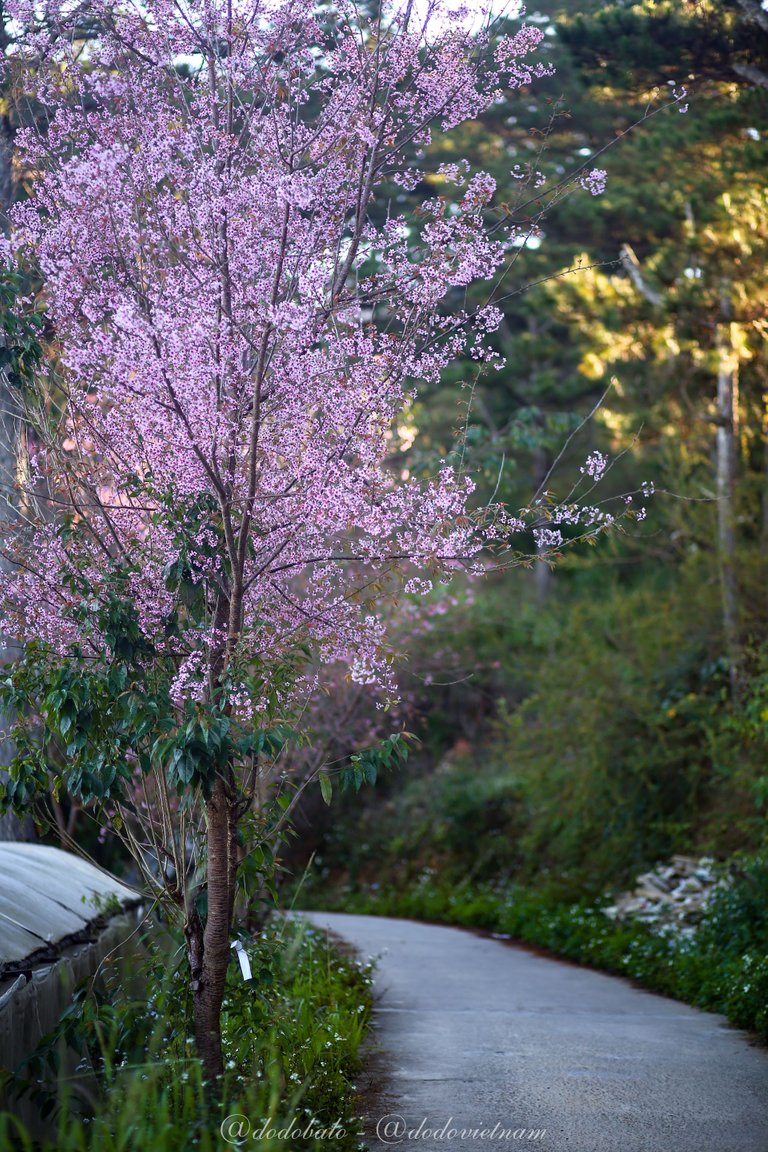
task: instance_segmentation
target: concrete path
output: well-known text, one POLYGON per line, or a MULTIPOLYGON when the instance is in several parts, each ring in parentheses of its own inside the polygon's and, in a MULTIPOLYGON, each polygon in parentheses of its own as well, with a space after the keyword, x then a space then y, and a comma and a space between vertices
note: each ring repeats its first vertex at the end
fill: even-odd
POLYGON ((378 956, 376 1030, 384 1058, 373 1064, 385 1083, 369 1110, 369 1145, 424 1151, 536 1146, 547 1152, 768 1152, 768 1050, 752 1044, 747 1035, 731 1028, 722 1018, 634 988, 629 983, 456 929, 374 917, 312 913, 309 918, 351 942, 365 956, 378 956))

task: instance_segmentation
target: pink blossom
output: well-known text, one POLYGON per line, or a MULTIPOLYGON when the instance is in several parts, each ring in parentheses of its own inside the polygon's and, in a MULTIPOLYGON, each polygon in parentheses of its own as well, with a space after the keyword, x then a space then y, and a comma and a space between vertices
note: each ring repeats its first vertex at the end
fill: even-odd
MULTIPOLYGON (((89 0, 87 10, 101 31, 83 54, 66 24, 82 12, 42 0, 27 83, 48 115, 19 132, 19 150, 37 174, 30 198, 14 208, 14 245, 40 269, 60 350, 61 380, 68 396, 65 461, 55 446, 41 448, 39 466, 51 491, 77 498, 79 531, 66 538, 48 523, 24 528, 18 545, 30 559, 13 584, 15 621, 20 638, 41 637, 63 653, 84 640, 76 599, 65 589, 64 572, 85 571, 96 604, 107 595, 116 565, 128 566, 127 584, 143 635, 175 668, 171 693, 178 706, 208 691, 211 669, 247 656, 262 668, 265 699, 272 676, 302 644, 323 664, 345 664, 355 682, 394 691, 385 629, 367 590, 375 584, 381 601, 403 587, 422 596, 458 562, 471 566, 487 540, 502 541, 517 529, 512 520, 470 515, 473 481, 446 464, 427 480, 397 479, 387 465, 390 429, 420 383, 433 383, 459 354, 499 365, 489 339, 502 315, 492 305, 471 316, 442 309, 447 292, 494 276, 505 257, 505 234, 490 234, 485 216, 496 190, 492 177, 459 161, 441 173, 463 189, 455 212, 438 198, 425 202, 419 234, 397 213, 376 224, 367 209, 379 186, 393 178, 411 188, 421 174, 406 167, 411 148, 486 112, 503 89, 527 84, 547 68, 527 59, 542 38, 532 27, 492 45, 486 30, 472 39, 447 0, 432 0, 425 18, 389 9, 376 53, 360 52, 361 16, 351 0, 339 0, 331 50, 324 18, 299 0, 265 0, 256 19, 247 0, 160 0, 117 8, 107 0, 89 0), (205 60, 206 68, 174 69, 179 58, 205 60), (409 322, 400 329, 388 320, 405 309, 409 322)), ((247 706, 234 671, 228 682, 232 709, 247 706)), ((85 641, 99 654, 105 642, 89 624, 85 641)), ((28 3, 17 0, 15 14, 29 17, 28 3)))
POLYGON ((581 473, 587 475, 596 482, 601 480, 608 466, 608 457, 599 451, 593 451, 587 458, 585 465, 580 468, 581 473))
POLYGON ((603 169, 594 168, 580 178, 580 183, 583 188, 588 191, 594 196, 602 194, 605 190, 607 179, 607 171, 603 169))

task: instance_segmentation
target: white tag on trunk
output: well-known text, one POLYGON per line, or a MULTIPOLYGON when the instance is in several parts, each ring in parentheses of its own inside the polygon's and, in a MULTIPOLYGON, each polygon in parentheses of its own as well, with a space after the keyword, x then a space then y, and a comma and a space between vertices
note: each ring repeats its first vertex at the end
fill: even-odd
POLYGON ((252 979, 252 971, 250 961, 246 951, 239 940, 234 940, 231 945, 231 948, 235 949, 240 966, 243 979, 248 980, 252 979))

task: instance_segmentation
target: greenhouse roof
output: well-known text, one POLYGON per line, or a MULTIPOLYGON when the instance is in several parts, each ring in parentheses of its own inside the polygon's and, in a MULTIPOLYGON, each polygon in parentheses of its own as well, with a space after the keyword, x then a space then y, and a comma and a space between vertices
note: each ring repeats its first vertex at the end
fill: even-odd
POLYGON ((84 933, 91 923, 115 908, 115 900, 122 906, 136 903, 140 898, 138 893, 104 871, 72 854, 53 847, 30 843, 4 842, 0 845, 0 976, 4 970, 18 969, 21 962, 36 953, 54 951, 57 944, 84 933))

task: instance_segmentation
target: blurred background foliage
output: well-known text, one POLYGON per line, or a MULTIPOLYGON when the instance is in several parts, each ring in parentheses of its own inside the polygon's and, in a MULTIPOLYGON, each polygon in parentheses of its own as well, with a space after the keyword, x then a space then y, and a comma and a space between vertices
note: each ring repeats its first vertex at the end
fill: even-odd
MULTIPOLYGON (((437 389, 422 391, 393 438, 393 467, 419 472, 452 453, 473 471, 481 500, 495 492, 514 509, 528 504, 541 485, 565 496, 589 452, 600 449, 614 462, 594 498, 608 499, 653 483, 647 518, 589 548, 568 549, 553 571, 544 563, 477 581, 467 597, 411 639, 400 678, 422 742, 407 771, 326 810, 315 796, 298 819, 302 836, 287 863, 298 873, 314 849, 317 887, 363 884, 403 889, 430 868, 448 882, 514 880, 568 899, 624 884, 639 870, 675 852, 705 852, 720 858, 764 850, 767 793, 768 673, 766 574, 768 507, 767 243, 768 13, 751 0, 645 0, 625 2, 537 0, 526 17, 542 26, 553 75, 497 104, 486 118, 434 143, 420 159, 424 180, 411 194, 393 186, 392 203, 452 192, 437 173, 438 164, 464 158, 496 177, 496 216, 513 215, 526 242, 512 248, 495 296, 505 316, 496 338, 507 366, 478 376, 470 359, 455 365, 437 389), (597 198, 579 188, 563 198, 552 189, 583 166, 608 169, 607 190, 597 198), (646 118, 685 86, 688 97, 646 118), (549 472, 573 429, 577 432, 550 477, 549 472), (606 392, 595 418, 580 424, 606 392)), ((448 306, 478 306, 488 298, 481 285, 448 306)))

